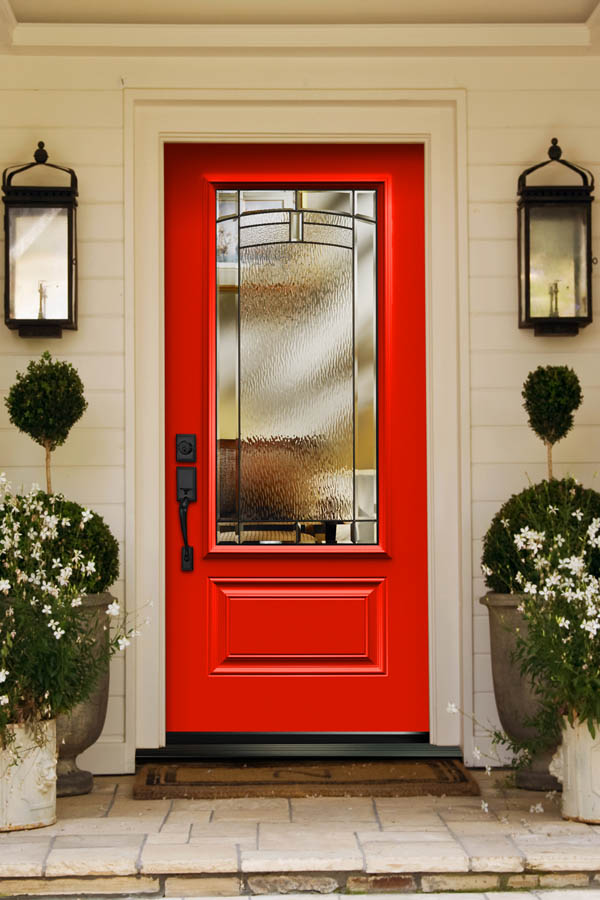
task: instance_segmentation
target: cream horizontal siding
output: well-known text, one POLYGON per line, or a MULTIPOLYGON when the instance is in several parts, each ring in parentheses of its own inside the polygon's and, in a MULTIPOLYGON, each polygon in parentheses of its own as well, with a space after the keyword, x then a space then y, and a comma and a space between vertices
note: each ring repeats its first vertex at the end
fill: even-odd
MULTIPOLYGON (((542 338, 517 328, 517 235, 516 192, 518 175, 525 168, 543 159, 551 138, 557 136, 565 157, 591 169, 596 177, 600 172, 600 90, 531 90, 531 80, 527 78, 519 89, 488 91, 474 89, 468 93, 469 134, 468 141, 469 182, 471 409, 473 580, 474 711, 480 723, 497 724, 490 665, 487 611, 477 600, 485 590, 480 568, 482 538, 494 514, 510 495, 547 476, 544 446, 529 429, 521 395, 523 381, 532 369, 545 364, 573 366, 583 384, 584 404, 576 414, 576 428, 554 449, 555 475, 575 474, 585 485, 600 487, 600 481, 594 477, 600 466, 600 330, 596 324, 582 330, 576 338, 542 338)), ((557 181, 565 177, 560 168, 550 167, 537 177, 541 181, 557 181)), ((486 732, 477 725, 474 738, 485 752, 492 752, 486 732)), ((600 297, 600 277, 593 275, 593 294, 600 297)), ((600 233, 596 227, 592 251, 598 256, 600 233)))
MULTIPOLYGON (((30 60, 25 68, 37 78, 37 90, 24 90, 22 79, 0 79, 1 84, 9 89, 0 90, 0 158, 5 166, 28 162, 39 139, 45 142, 51 162, 73 167, 78 177, 79 197, 78 222, 78 267, 79 327, 77 332, 64 332, 61 340, 25 339, 3 327, 0 331, 0 392, 4 397, 17 372, 24 372, 29 361, 48 348, 55 357, 73 362, 83 381, 89 408, 72 430, 67 442, 53 453, 53 485, 56 490, 96 510, 105 519, 119 543, 121 577, 111 591, 125 601, 124 568, 125 515, 124 452, 124 317, 123 294, 123 173, 122 92, 118 89, 106 90, 79 89, 78 80, 72 77, 60 90, 45 89, 44 60, 30 60)), ((11 426, 3 403, 0 409, 0 465, 15 486, 27 489, 33 481, 45 486, 42 448, 11 426)), ((106 725, 101 741, 124 742, 125 666, 121 654, 111 662, 110 698, 106 725)), ((39 171, 28 181, 40 180, 39 171)))

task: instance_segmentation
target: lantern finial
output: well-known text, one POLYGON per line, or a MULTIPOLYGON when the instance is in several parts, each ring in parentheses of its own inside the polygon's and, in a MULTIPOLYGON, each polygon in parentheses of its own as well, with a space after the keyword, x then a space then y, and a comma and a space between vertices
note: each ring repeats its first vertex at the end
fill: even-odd
POLYGON ((558 138, 552 138, 550 147, 548 150, 548 155, 550 159, 555 161, 560 159, 562 155, 562 150, 558 143, 558 138))
POLYGON ((44 148, 45 146, 43 141, 38 141, 38 149, 34 153, 34 158, 37 164, 43 164, 47 162, 48 157, 48 153, 44 148))

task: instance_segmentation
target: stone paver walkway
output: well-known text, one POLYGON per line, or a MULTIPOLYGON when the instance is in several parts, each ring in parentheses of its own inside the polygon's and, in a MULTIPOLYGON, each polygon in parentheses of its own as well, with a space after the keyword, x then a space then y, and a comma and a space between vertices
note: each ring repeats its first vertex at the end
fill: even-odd
POLYGON ((189 897, 321 893, 397 893, 465 891, 479 897, 490 891, 526 892, 562 889, 561 897, 572 900, 563 890, 600 889, 600 827, 565 821, 560 818, 560 798, 505 788, 506 774, 481 775, 482 797, 244 799, 135 801, 132 797, 133 777, 97 777, 93 794, 58 801, 58 824, 43 829, 0 835, 0 896, 100 895, 189 897))

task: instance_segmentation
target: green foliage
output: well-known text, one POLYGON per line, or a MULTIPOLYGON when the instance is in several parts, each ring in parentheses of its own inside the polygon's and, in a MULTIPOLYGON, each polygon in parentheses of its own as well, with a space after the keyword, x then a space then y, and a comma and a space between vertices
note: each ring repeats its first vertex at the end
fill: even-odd
MULTIPOLYGON (((55 558, 70 558, 75 550, 79 549, 87 559, 95 560, 95 572, 84 575, 83 586, 85 593, 99 593, 107 590, 119 577, 119 551, 118 544, 109 527, 100 515, 87 509, 79 504, 65 499, 60 495, 53 495, 57 499, 54 507, 61 517, 65 517, 71 522, 71 527, 65 530, 51 543, 50 550, 55 558)), ((38 495, 45 503, 50 500, 50 496, 40 491, 38 495)))
MULTIPOLYGON (((589 526, 594 518, 600 517, 600 493, 584 488, 571 477, 563 479, 546 480, 530 486, 507 500, 493 518, 483 542, 482 566, 487 587, 498 593, 518 593, 522 590, 515 578, 519 572, 531 583, 539 584, 539 572, 535 567, 535 561, 530 558, 524 561, 513 538, 524 526, 539 532, 544 531, 550 538, 560 535, 564 542, 562 549, 564 557, 577 554, 589 526), (581 510, 581 520, 574 513, 581 510)), ((600 576, 600 549, 590 548, 590 572, 600 576)))
POLYGON ((5 401, 11 422, 21 431, 29 435, 33 440, 52 451, 64 443, 73 424, 80 419, 87 407, 82 382, 76 370, 70 363, 53 360, 50 353, 45 351, 39 360, 30 362, 25 373, 18 373, 16 381, 11 388, 5 401))
POLYGON ((529 417, 529 423, 534 432, 547 444, 552 445, 566 436, 573 426, 573 413, 581 404, 583 397, 578 377, 574 371, 566 366, 541 366, 530 373, 524 383, 522 394, 524 405, 529 417))

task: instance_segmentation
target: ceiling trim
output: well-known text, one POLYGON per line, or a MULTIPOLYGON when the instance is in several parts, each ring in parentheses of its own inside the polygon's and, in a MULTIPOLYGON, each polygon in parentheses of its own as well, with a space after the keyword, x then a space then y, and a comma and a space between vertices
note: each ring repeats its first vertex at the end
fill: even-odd
MULTIPOLYGON (((191 25, 132 25, 16 23, 12 31, 12 45, 16 48, 142 48, 179 49, 183 48, 214 49, 232 48, 249 49, 301 49, 470 47, 587 47, 592 42, 588 24, 400 25, 191 25)), ((0 0, 9 9, 8 0, 0 0)))

